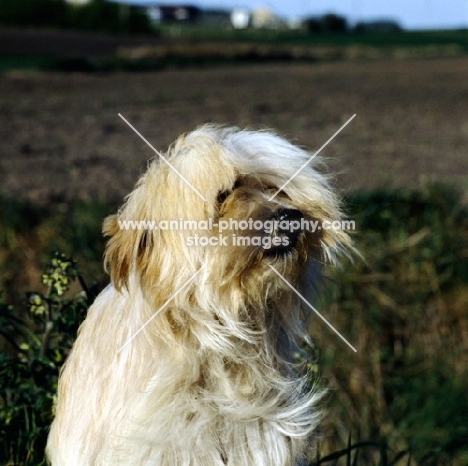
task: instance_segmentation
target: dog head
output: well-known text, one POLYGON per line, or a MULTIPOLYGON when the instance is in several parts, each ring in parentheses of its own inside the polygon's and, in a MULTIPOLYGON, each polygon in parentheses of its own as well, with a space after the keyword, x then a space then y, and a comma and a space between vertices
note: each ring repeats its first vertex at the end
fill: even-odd
POLYGON ((105 220, 104 234, 111 237, 104 257, 114 285, 119 289, 137 285, 156 307, 172 296, 174 308, 228 308, 234 313, 250 307, 267 307, 272 300, 278 303, 291 293, 291 285, 300 289, 310 285, 306 277, 313 277, 325 261, 332 261, 351 246, 349 236, 342 229, 322 228, 323 224, 342 219, 339 203, 326 178, 316 170, 320 160, 271 132, 242 130, 212 126, 204 126, 178 139, 165 156, 154 159, 119 212, 105 220))

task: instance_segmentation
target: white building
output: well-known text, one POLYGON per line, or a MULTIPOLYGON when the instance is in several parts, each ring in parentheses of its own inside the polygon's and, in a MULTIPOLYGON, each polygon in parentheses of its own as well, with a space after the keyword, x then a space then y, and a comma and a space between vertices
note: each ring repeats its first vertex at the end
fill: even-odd
POLYGON ((230 17, 232 26, 236 29, 246 29, 250 25, 251 19, 251 14, 248 9, 242 8, 236 8, 232 10, 230 17))

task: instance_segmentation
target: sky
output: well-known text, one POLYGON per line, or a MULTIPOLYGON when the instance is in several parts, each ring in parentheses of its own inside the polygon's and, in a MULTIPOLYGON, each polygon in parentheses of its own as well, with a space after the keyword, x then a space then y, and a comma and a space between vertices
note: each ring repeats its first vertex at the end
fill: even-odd
POLYGON ((390 19, 397 20, 405 29, 431 29, 468 27, 468 0, 264 0, 148 0, 124 0, 130 3, 146 4, 191 4, 206 8, 218 7, 224 9, 238 7, 244 7, 250 9, 265 7, 284 18, 291 19, 328 13, 336 13, 346 16, 351 23, 361 20, 390 19))

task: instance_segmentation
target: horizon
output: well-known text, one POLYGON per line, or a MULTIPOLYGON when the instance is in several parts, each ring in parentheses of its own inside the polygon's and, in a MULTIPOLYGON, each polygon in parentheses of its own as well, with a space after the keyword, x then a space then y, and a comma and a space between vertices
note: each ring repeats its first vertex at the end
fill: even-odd
POLYGON ((396 0, 384 3, 377 0, 324 0, 319 3, 308 0, 279 0, 261 1, 231 0, 224 2, 217 0, 189 0, 185 1, 169 0, 162 1, 148 0, 113 0, 119 3, 128 3, 138 5, 160 4, 165 5, 191 5, 206 9, 215 8, 229 10, 236 8, 245 8, 251 10, 262 8, 267 8, 279 17, 292 21, 332 13, 345 17, 351 25, 355 24, 361 21, 376 21, 381 20, 397 22, 403 29, 410 30, 468 29, 468 0, 449 0, 443 3, 435 0, 417 0, 410 2, 403 0, 396 0))

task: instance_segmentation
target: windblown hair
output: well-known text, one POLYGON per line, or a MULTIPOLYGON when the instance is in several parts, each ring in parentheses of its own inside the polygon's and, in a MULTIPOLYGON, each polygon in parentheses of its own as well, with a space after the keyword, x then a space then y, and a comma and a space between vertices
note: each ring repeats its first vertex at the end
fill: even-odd
POLYGON ((221 220, 315 220, 320 222, 341 219, 338 201, 326 178, 313 168, 321 163, 316 156, 308 165, 311 155, 270 132, 204 126, 178 139, 162 160, 154 159, 118 213, 104 220, 104 234, 110 237, 104 259, 112 281, 91 307, 60 377, 56 413, 46 449, 53 466, 155 465, 160 466, 289 466, 303 464, 312 451, 314 434, 321 416, 318 404, 322 394, 311 385, 298 356, 309 339, 306 331, 308 314, 290 285, 309 298, 317 282, 322 263, 332 261, 351 246, 348 235, 342 230, 288 231, 277 227, 271 231, 242 231, 231 226, 227 232, 229 245, 197 245, 190 241, 197 235, 216 239, 227 234, 218 228, 221 220), (186 220, 198 222, 189 230, 122 228, 123 222, 186 220), (240 236, 252 238, 256 236, 285 239, 288 244, 266 248, 253 242, 233 245, 231 240, 240 236), (212 218, 214 224, 209 232, 199 227, 212 218))

